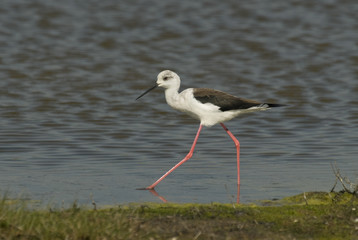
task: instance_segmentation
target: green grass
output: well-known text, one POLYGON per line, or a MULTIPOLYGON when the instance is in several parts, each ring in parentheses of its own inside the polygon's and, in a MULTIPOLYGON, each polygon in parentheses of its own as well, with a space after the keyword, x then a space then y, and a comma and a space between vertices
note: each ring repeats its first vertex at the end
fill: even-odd
POLYGON ((75 204, 71 208, 54 210, 49 209, 43 210, 28 208, 25 203, 3 199, 0 204, 0 239, 138 239, 358 239, 358 198, 352 194, 326 193, 306 193, 276 201, 264 201, 261 205, 225 204, 156 204, 152 203, 124 205, 95 210, 85 206, 80 207, 75 204))

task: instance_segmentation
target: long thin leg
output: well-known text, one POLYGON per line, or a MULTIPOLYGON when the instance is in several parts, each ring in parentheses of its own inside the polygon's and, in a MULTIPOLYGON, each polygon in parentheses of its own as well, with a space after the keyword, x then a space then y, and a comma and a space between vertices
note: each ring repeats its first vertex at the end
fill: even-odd
POLYGON ((151 185, 145 188, 145 189, 149 190, 154 189, 155 186, 160 182, 167 176, 182 164, 188 160, 192 157, 193 153, 194 150, 200 133, 202 129, 202 125, 200 123, 200 125, 193 143, 189 152, 183 160, 182 160, 173 167, 161 177, 155 182, 151 185))
POLYGON ((235 137, 228 129, 223 123, 220 123, 221 125, 231 138, 234 141, 237 152, 237 186, 238 190, 237 197, 237 203, 239 203, 240 189, 240 144, 238 140, 235 137))

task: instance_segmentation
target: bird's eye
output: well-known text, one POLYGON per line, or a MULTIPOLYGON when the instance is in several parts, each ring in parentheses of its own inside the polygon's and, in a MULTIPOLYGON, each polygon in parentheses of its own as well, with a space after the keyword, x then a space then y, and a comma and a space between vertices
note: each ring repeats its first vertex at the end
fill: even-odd
POLYGON ((165 81, 169 79, 169 76, 168 78, 167 76, 162 79, 165 80, 165 81))

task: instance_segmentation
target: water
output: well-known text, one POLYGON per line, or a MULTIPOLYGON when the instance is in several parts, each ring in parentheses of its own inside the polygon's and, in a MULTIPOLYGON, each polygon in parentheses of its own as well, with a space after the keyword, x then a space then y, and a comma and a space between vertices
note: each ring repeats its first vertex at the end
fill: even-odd
MULTIPOLYGON (((330 164, 335 162, 343 174, 355 182, 358 176, 358 109, 358 3, 353 0, 324 0, 309 2, 280 0, 275 2, 253 1, 246 2, 228 1, 156 1, 135 3, 131 1, 92 1, 14 0, 0 3, 0 191, 49 203, 73 202, 90 203, 92 198, 99 205, 160 200, 148 192, 134 190, 151 183, 185 156, 197 131, 198 122, 166 105, 163 93, 159 88, 137 101, 133 100, 155 82, 157 74, 164 69, 175 70, 182 78, 182 89, 189 87, 207 87, 219 89, 242 97, 276 103, 290 104, 289 107, 243 116, 225 124, 241 141, 241 202, 251 202, 256 200, 278 198, 307 191, 328 190, 335 184, 330 164)), ((172 202, 235 202, 236 165, 234 144, 220 126, 203 129, 193 157, 156 187, 159 194, 172 202)))

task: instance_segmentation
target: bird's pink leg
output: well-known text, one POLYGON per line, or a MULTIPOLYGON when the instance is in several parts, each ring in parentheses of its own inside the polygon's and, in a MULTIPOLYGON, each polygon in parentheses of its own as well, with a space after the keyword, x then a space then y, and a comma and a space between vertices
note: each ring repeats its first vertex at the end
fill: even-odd
POLYGON ((193 143, 189 152, 183 160, 182 160, 173 167, 161 177, 155 182, 151 185, 145 188, 145 189, 149 190, 154 189, 155 186, 160 182, 167 176, 177 168, 192 157, 197 141, 200 133, 202 129, 202 125, 200 123, 200 125, 193 143))
POLYGON ((237 152, 237 189, 237 203, 239 203, 240 189, 240 144, 238 140, 235 137, 228 129, 223 123, 220 123, 221 125, 231 138, 234 141, 237 152))

